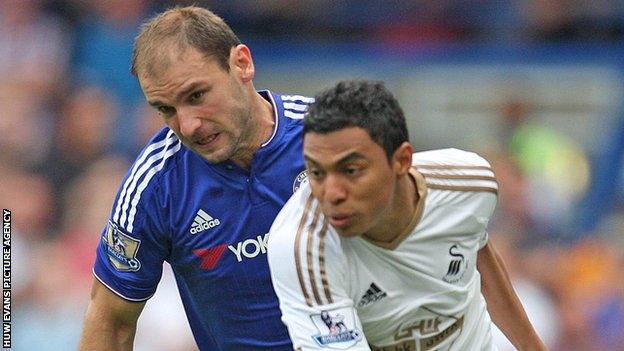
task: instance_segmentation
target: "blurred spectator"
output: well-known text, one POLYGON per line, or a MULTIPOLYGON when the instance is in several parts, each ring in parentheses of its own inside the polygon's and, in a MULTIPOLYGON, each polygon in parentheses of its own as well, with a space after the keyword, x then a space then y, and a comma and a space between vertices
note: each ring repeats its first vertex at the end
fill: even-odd
POLYGON ((2 0, 0 4, 0 73, 3 78, 1 84, 7 84, 13 89, 21 89, 25 88, 30 91, 30 96, 41 96, 45 97, 53 92, 66 70, 68 62, 69 45, 71 38, 62 21, 51 14, 43 11, 44 0, 2 0))
MULTIPOLYGON (((559 311, 562 317, 563 327, 560 349, 585 351, 596 350, 624 350, 622 329, 624 331, 624 285, 621 278, 622 256, 622 247, 615 246, 609 242, 599 238, 595 237, 585 239, 571 248, 568 255, 560 257, 559 269, 556 276, 558 285, 557 290, 560 297, 560 307, 559 311)), ((618 231, 621 236, 621 227, 618 231)))
POLYGON ((55 210, 53 206, 53 195, 52 188, 48 181, 43 177, 37 174, 31 173, 18 168, 13 168, 4 164, 0 164, 0 190, 0 206, 12 210, 12 226, 14 230, 22 235, 27 246, 43 240, 55 229, 52 225, 55 214, 55 210))
POLYGON ((131 153, 137 127, 136 122, 131 114, 137 103, 145 101, 137 80, 130 72, 130 63, 133 41, 142 20, 147 15, 149 2, 145 0, 105 0, 93 2, 77 2, 83 8, 84 16, 78 25, 78 35, 74 64, 78 81, 88 82, 100 86, 118 102, 119 108, 114 116, 115 131, 111 135, 113 143, 110 145, 114 151, 125 153, 131 153))
POLYGON ((33 274, 29 290, 29 299, 14 307, 13 316, 13 350, 28 350, 51 351, 76 349, 81 330, 81 322, 88 298, 88 294, 82 289, 75 289, 76 278, 73 274, 70 259, 74 253, 58 243, 49 242, 36 245, 31 248, 33 252, 32 256, 33 274))
MULTIPOLYGON (((553 283, 551 277, 552 270, 543 267, 552 267, 556 259, 557 250, 550 250, 551 255, 540 255, 540 249, 549 247, 548 243, 542 235, 537 232, 530 213, 530 199, 527 195, 531 191, 524 174, 514 159, 503 151, 486 154, 499 181, 499 198, 498 205, 488 229, 491 239, 505 263, 514 287, 521 301, 530 320, 544 343, 553 351, 558 340, 560 322, 556 313, 557 305, 551 293, 553 283)), ((494 341, 500 351, 510 351, 514 350, 513 346, 495 325, 493 331, 494 341)))
POLYGON ((526 180, 524 188, 529 201, 527 208, 533 221, 539 226, 538 230, 548 233, 552 237, 563 237, 574 238, 569 229, 573 223, 572 213, 575 207, 579 202, 587 189, 589 180, 589 168, 587 156, 579 144, 572 139, 534 118, 536 113, 531 111, 532 105, 526 97, 511 96, 504 99, 500 108, 502 119, 506 129, 508 150, 510 154, 516 161, 526 180))
MULTIPOLYGON (((118 109, 114 97, 107 94, 99 87, 95 86, 74 87, 65 97, 61 104, 54 136, 54 144, 48 148, 45 166, 40 170, 47 176, 53 187, 55 194, 55 208, 62 209, 61 200, 67 191, 67 186, 88 167, 94 162, 106 154, 111 152, 113 134, 113 122, 115 114, 118 109)), ((59 210, 54 224, 59 225, 63 213, 59 210)))
POLYGON ((68 258, 75 280, 75 289, 82 288, 86 295, 92 282, 91 268, 95 259, 95 251, 103 229, 107 221, 107 214, 113 206, 114 196, 118 187, 121 182, 129 164, 123 157, 111 155, 95 161, 85 169, 83 173, 69 184, 63 194, 63 216, 61 224, 62 231, 58 239, 59 243, 69 251, 75 253, 68 258))
POLYGON ((113 125, 115 116, 119 108, 114 97, 104 91, 99 86, 91 86, 75 87, 66 95, 59 112, 57 128, 55 135, 54 144, 49 151, 45 169, 48 176, 57 191, 57 195, 64 193, 66 185, 98 158, 111 151, 112 140, 114 132, 113 125))
MULTIPOLYGON (((492 232, 490 239, 494 244, 505 263, 514 287, 533 326, 542 340, 550 350, 554 350, 559 337, 559 327, 560 323, 556 309, 557 307, 552 297, 549 293, 542 285, 538 284, 527 275, 522 263, 530 257, 519 247, 518 242, 517 233, 492 232)), ((494 325, 493 330, 494 341, 500 351, 513 351, 515 349, 498 328, 494 325)))
POLYGON ((53 125, 51 109, 52 99, 65 73, 69 60, 69 51, 71 37, 62 20, 43 10, 44 0, 2 0, 0 4, 0 85, 0 103, 2 107, 2 114, 0 120, 0 132, 3 136, 0 141, 0 149, 3 151, 0 160, 27 169, 35 168, 40 164, 49 146, 53 125))
POLYGON ((593 232, 602 219, 613 211, 619 200, 620 206, 624 205, 624 112, 620 112, 619 118, 615 122, 605 140, 601 154, 596 155, 594 176, 588 193, 586 197, 576 213, 577 215, 577 224, 580 230, 584 233, 589 233, 593 232))
POLYGON ((51 145, 54 126, 53 115, 48 105, 47 109, 42 96, 24 86, 5 84, 0 79, 0 103, 2 107, 2 114, 0 120, 0 151, 0 161, 28 170, 33 170, 42 165, 46 154, 51 145))

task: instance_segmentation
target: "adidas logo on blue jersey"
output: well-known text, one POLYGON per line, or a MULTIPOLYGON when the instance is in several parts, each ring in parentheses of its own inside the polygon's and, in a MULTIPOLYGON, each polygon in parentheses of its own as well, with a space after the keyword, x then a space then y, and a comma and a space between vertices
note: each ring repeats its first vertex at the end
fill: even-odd
POLYGON ((214 218, 201 209, 197 213, 191 228, 190 231, 191 234, 196 234, 217 226, 221 224, 218 218, 214 218))
POLYGON ((363 307, 380 300, 387 296, 386 292, 383 291, 373 282, 361 298, 356 307, 363 307))

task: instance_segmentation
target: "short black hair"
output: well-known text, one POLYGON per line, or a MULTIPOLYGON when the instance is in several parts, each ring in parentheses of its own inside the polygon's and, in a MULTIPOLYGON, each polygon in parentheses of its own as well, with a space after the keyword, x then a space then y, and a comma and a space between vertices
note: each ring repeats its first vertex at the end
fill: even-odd
POLYGON ((393 94, 380 81, 354 80, 340 81, 333 87, 322 92, 315 96, 315 101, 309 106, 304 119, 304 134, 311 132, 324 134, 350 127, 359 127, 367 131, 372 140, 384 149, 389 160, 400 145, 404 142, 409 142, 409 137, 403 111, 393 94))

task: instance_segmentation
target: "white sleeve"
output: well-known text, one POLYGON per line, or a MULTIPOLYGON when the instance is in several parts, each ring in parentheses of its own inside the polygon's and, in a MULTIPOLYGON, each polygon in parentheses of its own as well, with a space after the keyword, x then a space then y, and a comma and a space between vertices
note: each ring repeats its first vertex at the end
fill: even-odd
POLYGON ((268 249, 268 258, 273 286, 279 298, 282 320, 286 325, 295 350, 307 351, 312 350, 345 349, 357 351, 370 350, 353 302, 346 292, 347 288, 345 258, 335 254, 339 248, 339 240, 328 233, 329 229, 322 215, 309 196, 309 190, 302 188, 295 194, 278 215, 270 231, 268 249))

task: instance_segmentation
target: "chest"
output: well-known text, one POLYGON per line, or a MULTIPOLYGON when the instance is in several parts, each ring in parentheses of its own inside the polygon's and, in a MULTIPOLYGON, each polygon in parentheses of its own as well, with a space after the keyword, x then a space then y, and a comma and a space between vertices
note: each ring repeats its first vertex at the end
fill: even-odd
MULTIPOLYGON (((185 177, 184 192, 171 198, 170 225, 172 236, 170 262, 179 271, 214 279, 224 278, 232 274, 244 274, 253 275, 256 267, 263 270, 266 265, 266 250, 268 239, 268 232, 274 218, 301 181, 304 169, 303 162, 296 158, 292 158, 287 162, 257 167, 248 172, 224 168, 203 176, 185 177)), ((203 172, 193 172, 199 175, 203 172)))
POLYGON ((477 220, 469 216, 459 217, 452 219, 446 216, 446 223, 440 223, 439 218, 426 218, 417 226, 412 234, 394 250, 380 248, 362 239, 353 240, 345 245, 350 273, 348 294, 354 303, 370 341, 397 342, 405 338, 422 337, 437 335, 454 324, 464 316, 473 299, 479 281, 476 266, 477 255, 484 228, 477 220))

